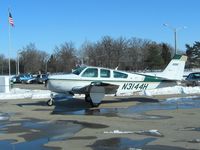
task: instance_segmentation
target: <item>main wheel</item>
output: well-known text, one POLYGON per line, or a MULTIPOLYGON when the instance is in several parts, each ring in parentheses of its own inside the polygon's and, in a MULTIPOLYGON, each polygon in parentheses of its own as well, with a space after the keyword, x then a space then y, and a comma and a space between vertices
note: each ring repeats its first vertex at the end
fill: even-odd
POLYGON ((197 86, 197 84, 194 80, 192 83, 193 88, 195 86, 197 86))
POLYGON ((102 103, 94 103, 91 101, 90 103, 92 107, 97 107, 102 103))
POLYGON ((49 99, 47 102, 48 107, 49 106, 52 106, 54 103, 53 99, 49 99))
POLYGON ((85 101, 89 103, 91 103, 89 104, 93 107, 97 107, 101 104, 100 103, 96 103, 92 102, 92 100, 89 94, 86 94, 85 97, 85 101))

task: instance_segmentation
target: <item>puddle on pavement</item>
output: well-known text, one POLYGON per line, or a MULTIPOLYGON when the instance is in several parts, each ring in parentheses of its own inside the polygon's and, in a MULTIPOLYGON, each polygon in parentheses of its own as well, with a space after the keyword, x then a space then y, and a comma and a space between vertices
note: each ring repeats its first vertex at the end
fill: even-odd
POLYGON ((71 140, 92 140, 98 138, 95 136, 82 136, 80 137, 73 137, 69 139, 71 140))
POLYGON ((94 144, 89 146, 90 147, 94 150, 124 150, 139 149, 146 145, 147 144, 151 142, 156 140, 156 138, 148 138, 136 140, 134 140, 127 138, 113 138, 109 139, 105 139, 96 141, 94 144))
POLYGON ((143 147, 142 150, 199 150, 197 149, 191 149, 179 147, 174 146, 160 145, 147 145, 143 147))
POLYGON ((195 143, 200 144, 200 139, 198 138, 193 138, 195 139, 185 140, 177 140, 173 142, 183 142, 192 143, 197 144, 195 143))
POLYGON ((0 112, 0 122, 4 121, 9 120, 10 116, 8 113, 4 113, 0 112))
POLYGON ((183 129, 179 129, 179 130, 192 131, 200 131, 200 127, 187 127, 183 129))
POLYGON ((169 116, 151 115, 147 115, 146 112, 154 110, 168 110, 181 109, 185 109, 200 108, 200 97, 188 97, 184 98, 173 98, 165 100, 158 102, 150 102, 140 103, 137 105, 126 108, 105 108, 97 109, 99 108, 94 109, 86 108, 70 108, 66 106, 56 105, 54 110, 53 110, 52 114, 61 114, 80 115, 95 115, 111 117, 115 116, 122 117, 126 117, 136 119, 162 119, 169 119, 173 117, 169 116))
POLYGON ((134 140, 127 138, 112 138, 110 139, 105 139, 96 141, 93 145, 89 145, 88 147, 90 147, 94 150, 128 150, 198 150, 196 149, 191 149, 179 147, 174 146, 160 145, 154 145, 148 144, 156 140, 156 138, 147 138, 138 140, 134 140))
POLYGON ((84 122, 60 120, 52 122, 48 121, 37 120, 31 119, 25 119, 27 120, 9 122, 9 121, 0 128, 0 134, 5 134, 3 133, 9 134, 24 133, 18 136, 24 138, 26 142, 15 143, 13 139, 0 141, 0 148, 5 149, 7 149, 7 147, 10 147, 10 149, 14 147, 15 150, 21 150, 21 149, 29 147, 34 149, 41 150, 45 149, 46 150, 53 149, 57 149, 59 148, 45 147, 44 144, 45 144, 52 141, 60 141, 72 138, 75 134, 84 128, 92 128, 96 129, 101 128, 105 128, 109 126, 107 126, 99 124, 95 124, 84 122))
POLYGON ((46 139, 39 139, 37 140, 36 140, 28 142, 23 142, 15 144, 16 141, 10 140, 8 140, 0 141, 0 148, 2 148, 4 150, 26 150, 24 149, 33 150, 61 150, 61 148, 55 147, 51 147, 45 146, 41 147, 42 144, 43 146, 43 144, 48 142, 48 140, 46 139))

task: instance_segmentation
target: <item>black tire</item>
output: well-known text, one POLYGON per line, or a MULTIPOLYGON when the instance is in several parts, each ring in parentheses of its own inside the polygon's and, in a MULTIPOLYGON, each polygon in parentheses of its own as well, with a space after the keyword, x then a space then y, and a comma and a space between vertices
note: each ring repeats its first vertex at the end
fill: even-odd
POLYGON ((92 107, 97 107, 101 104, 99 103, 94 103, 92 102, 90 103, 92 107))
POLYGON ((53 106, 54 105, 54 101, 51 99, 50 98, 47 102, 48 107, 49 106, 53 106))
POLYGON ((85 102, 87 102, 91 103, 92 100, 91 99, 89 94, 85 94, 85 102))
POLYGON ((195 86, 197 86, 197 84, 194 80, 192 83, 193 88, 195 86))

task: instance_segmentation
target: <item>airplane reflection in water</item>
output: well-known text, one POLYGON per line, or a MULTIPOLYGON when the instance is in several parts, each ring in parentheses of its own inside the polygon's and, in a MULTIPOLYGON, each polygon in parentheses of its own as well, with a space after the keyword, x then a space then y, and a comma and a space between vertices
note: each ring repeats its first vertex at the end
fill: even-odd
POLYGON ((139 91, 152 89, 159 88, 176 85, 177 81, 181 80, 183 75, 185 64, 187 57, 182 55, 175 55, 163 72, 157 76, 151 76, 143 74, 136 73, 132 73, 116 70, 99 67, 86 66, 78 68, 69 74, 59 75, 52 75, 48 77, 47 84, 47 88, 52 92, 51 99, 46 103, 49 105, 53 105, 54 99, 54 92, 59 93, 63 93, 67 95, 81 94, 85 94, 85 101, 90 103, 92 107, 97 107, 101 103, 103 98, 104 98, 105 94, 113 94, 117 95, 126 94, 132 94, 139 91))
MULTIPOLYGON (((139 119, 152 119, 150 120, 168 119, 173 118, 173 116, 169 116, 156 114, 151 114, 147 113, 150 111, 163 110, 167 110, 188 109, 193 109, 200 108, 200 97, 198 96, 187 96, 189 97, 179 98, 170 98, 163 101, 159 101, 155 99, 143 98, 148 101, 147 102, 143 101, 139 101, 142 102, 129 107, 116 108, 110 107, 112 108, 89 108, 88 105, 74 107, 72 109, 72 99, 71 102, 66 101, 61 104, 59 101, 59 103, 55 103, 55 106, 52 112, 52 114, 66 115, 92 115, 96 116, 117 117, 123 117, 135 119, 141 120, 139 119)), ((132 99, 128 101, 136 101, 137 97, 132 99)), ((74 106, 78 104, 78 102, 74 102, 74 106)), ((106 100, 102 103, 107 102, 106 100)), ((118 101, 115 102, 118 103, 118 101)), ((83 101, 82 104, 83 105, 83 101)))

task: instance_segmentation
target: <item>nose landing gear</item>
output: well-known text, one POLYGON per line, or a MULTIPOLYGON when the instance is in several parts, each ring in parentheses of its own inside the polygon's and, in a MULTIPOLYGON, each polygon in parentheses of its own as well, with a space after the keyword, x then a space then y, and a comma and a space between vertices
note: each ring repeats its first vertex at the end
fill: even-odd
POLYGON ((85 101, 91 103, 89 104, 93 107, 97 107, 101 104, 102 100, 103 99, 105 94, 105 90, 104 87, 98 86, 91 86, 90 91, 89 89, 89 94, 85 94, 85 101))

